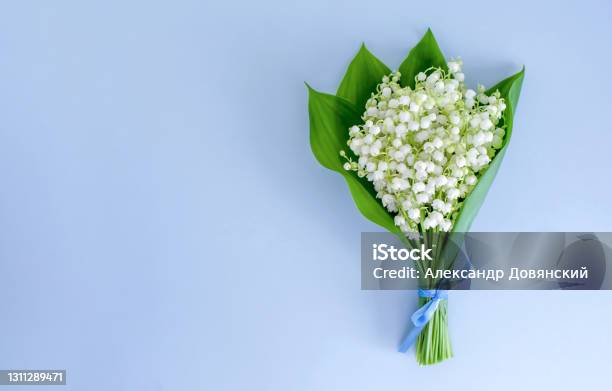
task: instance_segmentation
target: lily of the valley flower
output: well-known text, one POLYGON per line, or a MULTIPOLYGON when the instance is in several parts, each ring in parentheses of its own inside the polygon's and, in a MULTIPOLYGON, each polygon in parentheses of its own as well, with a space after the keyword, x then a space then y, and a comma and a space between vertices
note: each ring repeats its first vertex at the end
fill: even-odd
POLYGON ((461 60, 448 61, 448 72, 436 67, 418 74, 415 78, 416 83, 414 88, 400 86, 400 72, 384 77, 366 104, 362 125, 353 125, 349 130, 348 146, 357 157, 357 161, 352 160, 344 151, 340 153, 348 160, 343 167, 347 170, 353 170, 373 183, 377 196, 388 211, 395 214, 394 223, 405 233, 427 230, 450 231, 463 200, 476 184, 479 175, 489 164, 502 145, 505 132, 503 126, 498 127, 506 106, 498 91, 488 96, 481 85, 476 92, 465 87, 461 60))

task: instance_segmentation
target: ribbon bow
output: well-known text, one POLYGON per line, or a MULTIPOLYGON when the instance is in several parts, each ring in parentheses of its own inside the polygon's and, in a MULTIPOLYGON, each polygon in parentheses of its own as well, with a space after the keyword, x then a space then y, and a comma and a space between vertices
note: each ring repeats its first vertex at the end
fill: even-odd
POLYGON ((405 353, 414 343, 422 330, 429 321, 430 321, 438 307, 441 300, 446 300, 448 297, 448 292, 444 290, 427 290, 419 289, 417 294, 421 297, 431 298, 432 299, 413 313, 411 320, 414 326, 402 341, 399 348, 399 352, 405 353))

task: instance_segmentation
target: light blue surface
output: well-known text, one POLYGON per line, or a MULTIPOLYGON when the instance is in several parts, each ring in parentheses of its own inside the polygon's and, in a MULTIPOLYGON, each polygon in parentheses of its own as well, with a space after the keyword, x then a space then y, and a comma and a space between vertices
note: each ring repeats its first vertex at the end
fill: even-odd
POLYGON ((360 292, 359 232, 378 229, 359 215, 340 176, 319 167, 309 151, 305 80, 319 90, 333 92, 362 39, 384 62, 395 67, 430 25, 447 56, 462 55, 468 82, 490 84, 526 66, 526 77, 515 123, 514 135, 503 166, 472 229, 497 231, 576 230, 611 231, 612 98, 609 71, 612 60, 612 2, 602 1, 561 2, 513 1, 497 6, 495 1, 396 2, 311 0, 302 2, 112 1, 20 1, 1 2, 0 20, 0 368, 67 368, 69 390, 426 390, 561 390, 609 388, 612 344, 612 294, 608 292, 467 292, 450 294, 450 324, 456 358, 439 365, 420 369, 412 356, 395 351, 417 303, 413 292, 360 292))

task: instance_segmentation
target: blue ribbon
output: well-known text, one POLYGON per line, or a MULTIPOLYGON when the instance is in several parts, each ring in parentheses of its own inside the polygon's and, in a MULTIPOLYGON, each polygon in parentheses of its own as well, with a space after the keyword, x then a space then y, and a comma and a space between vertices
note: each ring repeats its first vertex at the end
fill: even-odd
POLYGON ((446 300, 448 297, 448 292, 445 290, 427 290, 419 289, 417 294, 421 297, 431 298, 432 299, 412 314, 411 319, 414 326, 405 337, 399 347, 399 352, 405 353, 414 343, 422 330, 429 321, 430 321, 438 307, 441 300, 446 300))

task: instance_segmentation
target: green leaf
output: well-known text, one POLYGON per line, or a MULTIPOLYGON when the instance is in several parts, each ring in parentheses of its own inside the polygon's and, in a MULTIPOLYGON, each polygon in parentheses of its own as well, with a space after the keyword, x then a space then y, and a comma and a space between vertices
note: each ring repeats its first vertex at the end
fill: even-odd
POLYGON ((368 50, 363 43, 359 51, 351 62, 338 88, 336 95, 346 99, 355 104, 357 108, 364 108, 367 101, 375 90, 378 84, 381 83, 383 76, 390 74, 391 70, 371 53, 368 50))
POLYGON ((360 112, 353 103, 341 97, 318 92, 307 85, 309 93, 310 142, 312 151, 320 164, 343 175, 348 185, 355 203, 362 214, 368 219, 394 233, 400 232, 394 224, 393 219, 376 197, 372 184, 364 178, 359 178, 355 172, 343 170, 344 159, 338 154, 342 150, 346 150, 349 156, 353 156, 347 145, 349 126, 361 123, 360 112))
POLYGON ((507 149, 512 134, 513 118, 517 106, 524 75, 524 68, 516 74, 505 79, 488 90, 486 94, 490 94, 497 90, 499 90, 502 97, 505 99, 507 107, 504 113, 503 121, 506 126, 506 133, 502 147, 484 173, 479 179, 476 185, 464 201, 458 217, 453 227, 453 232, 468 232, 471 225, 485 199, 489 189, 495 178, 507 149))
POLYGON ((447 64, 445 58, 438 45, 432 32, 429 28, 420 41, 409 53, 407 57, 402 63, 399 68, 401 75, 400 81, 402 86, 408 86, 414 89, 415 83, 415 78, 417 74, 431 67, 438 67, 447 70, 447 64))

